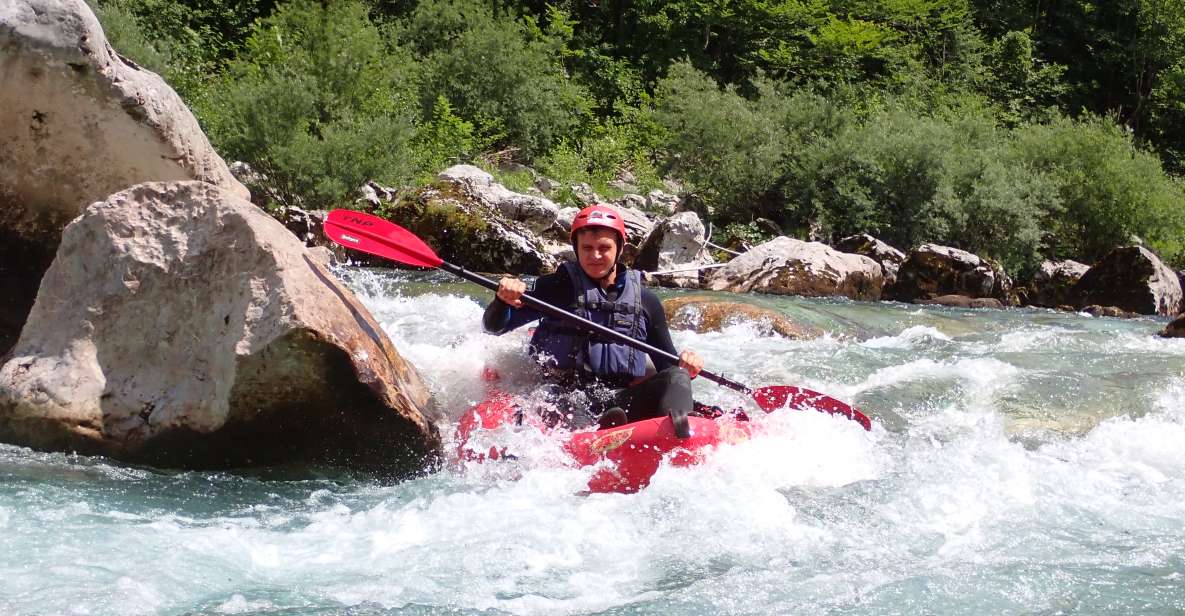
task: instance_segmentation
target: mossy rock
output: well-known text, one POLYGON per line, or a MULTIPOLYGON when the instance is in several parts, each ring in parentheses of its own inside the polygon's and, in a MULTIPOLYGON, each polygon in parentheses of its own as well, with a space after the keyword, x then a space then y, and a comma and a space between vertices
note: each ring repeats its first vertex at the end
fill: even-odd
POLYGON ((541 274, 555 270, 554 260, 547 255, 538 239, 520 223, 507 220, 491 207, 469 197, 452 183, 438 182, 381 207, 376 213, 404 227, 421 238, 444 259, 470 269, 489 272, 508 272, 518 274, 541 274))
POLYGON ((688 329, 701 333, 709 331, 719 331, 725 327, 740 324, 749 324, 755 326, 762 335, 776 335, 792 339, 807 339, 819 337, 822 333, 816 329, 794 323, 780 313, 773 310, 742 303, 719 300, 709 296, 694 295, 664 299, 662 304, 670 326, 674 329, 688 329))

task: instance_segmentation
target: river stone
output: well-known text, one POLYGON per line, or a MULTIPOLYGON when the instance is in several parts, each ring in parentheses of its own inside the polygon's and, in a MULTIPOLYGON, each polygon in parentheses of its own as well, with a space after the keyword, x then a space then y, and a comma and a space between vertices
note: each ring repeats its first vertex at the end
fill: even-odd
POLYGON ((64 226, 89 203, 142 181, 200 179, 220 186, 246 199, 248 190, 232 177, 224 161, 217 155, 178 95, 158 76, 118 56, 110 46, 96 18, 84 0, 21 0, 0 2, 0 282, 0 356, 11 347, 33 303, 40 279, 53 257, 64 226))
POLYGON ((1042 262, 1040 268, 1028 286, 1028 304, 1032 305, 1052 308, 1065 305, 1072 305, 1074 301, 1073 287, 1090 268, 1086 265, 1072 260, 1047 260, 1042 262))
POLYGON ((1103 317, 1122 318, 1129 319, 1141 317, 1141 314, 1110 305, 1101 305, 1093 304, 1081 307, 1078 311, 1087 314, 1098 317, 1103 317))
POLYGON ((989 261, 967 251, 935 244, 925 244, 913 250, 900 269, 896 283, 886 290, 886 298, 909 302, 921 299, 930 299, 946 295, 962 295, 972 298, 993 297, 1003 301, 1008 299, 1011 285, 1006 276, 989 261))
POLYGON ((646 196, 646 205, 651 210, 659 212, 665 215, 670 215, 675 213, 679 200, 677 196, 666 193, 661 190, 656 189, 648 192, 646 196))
POLYGON ((508 219, 524 224, 535 233, 541 233, 556 223, 559 210, 557 205, 544 197, 513 192, 495 181, 492 175, 475 166, 469 165, 456 165, 438 173, 438 179, 445 182, 453 183, 471 197, 491 206, 500 212, 508 219))
POLYGON ((1176 274, 1178 282, 1182 289, 1182 301, 1178 309, 1178 313, 1185 313, 1185 271, 1177 270, 1176 274))
POLYGON ((776 335, 792 339, 806 339, 818 337, 822 333, 817 330, 794 323, 778 312, 770 309, 737 302, 725 301, 710 296, 695 295, 663 299, 662 304, 670 327, 674 329, 691 330, 700 333, 712 331, 720 331, 726 327, 741 324, 748 324, 756 328, 759 334, 767 336, 776 335))
POLYGON ((1185 313, 1183 313, 1178 315, 1174 320, 1170 322, 1160 334, 1162 337, 1181 338, 1185 338, 1185 313))
POLYGON ((874 301, 880 299, 883 282, 882 266, 868 257, 839 252, 819 242, 808 242, 781 236, 753 248, 707 276, 707 288, 720 291, 747 292, 811 296, 844 296, 852 299, 874 301))
POLYGON ((704 248, 706 240, 704 226, 695 212, 684 212, 674 215, 657 224, 640 247, 633 264, 635 268, 650 272, 674 270, 684 270, 656 276, 656 280, 664 286, 687 288, 699 287, 699 267, 713 261, 704 248))
POLYGON ((101 454, 129 461, 188 468, 221 467, 302 461, 336 462, 398 474, 417 470, 440 446, 430 394, 414 368, 402 358, 367 310, 277 221, 252 204, 208 183, 190 182, 140 184, 94 204, 65 229, 57 257, 48 270, 28 322, 9 360, 0 367, 0 439, 41 449, 101 454))
POLYGON ((884 285, 888 287, 895 283, 900 267, 907 257, 903 252, 868 234, 859 234, 844 238, 835 244, 834 248, 842 252, 864 255, 872 259, 881 265, 884 276, 884 285))
POLYGON ((929 305, 938 305, 950 307, 965 308, 984 308, 1001 309, 1005 307, 1001 301, 995 298, 972 298, 961 295, 946 295, 928 299, 922 299, 914 300, 914 304, 929 305))
POLYGON ((399 204, 384 213, 388 218, 422 239, 443 259, 473 270, 488 272, 505 272, 517 274, 544 274, 555 270, 557 263, 546 247, 542 238, 521 222, 510 219, 486 201, 475 197, 450 182, 442 182, 412 192, 400 199, 399 204))
POLYGON ((1154 253, 1141 246, 1129 246, 1114 249, 1086 272, 1072 289, 1078 306, 1098 305, 1116 307, 1124 311, 1148 315, 1172 316, 1178 313, 1182 302, 1182 289, 1176 273, 1165 265, 1154 253))
POLYGON ((640 247, 649 235, 654 227, 654 222, 641 210, 633 207, 625 206, 611 206, 617 210, 622 217, 626 229, 627 243, 633 244, 640 247))

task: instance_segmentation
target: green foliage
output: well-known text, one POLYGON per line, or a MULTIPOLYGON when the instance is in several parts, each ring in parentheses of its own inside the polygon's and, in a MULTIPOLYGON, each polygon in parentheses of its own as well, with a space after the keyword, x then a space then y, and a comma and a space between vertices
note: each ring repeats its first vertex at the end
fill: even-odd
POLYGON ((257 26, 246 43, 244 53, 232 63, 213 94, 198 101, 195 106, 215 145, 234 158, 251 162, 267 176, 280 200, 321 206, 339 202, 369 178, 396 184, 413 176, 417 169, 407 157, 415 131, 407 100, 410 96, 407 88, 392 73, 403 61, 388 49, 380 32, 369 20, 365 6, 356 2, 321 3, 314 0, 293 0, 257 26))
POLYGON ((1012 270, 1034 268, 1041 256, 1041 226, 1048 211, 1056 208, 1055 195, 1048 179, 1002 160, 1007 139, 989 120, 973 111, 948 117, 919 117, 896 108, 874 116, 861 125, 849 125, 833 139, 808 148, 800 160, 790 194, 813 207, 822 234, 833 239, 866 231, 898 247, 909 248, 924 242, 937 242, 995 258, 1012 270))
POLYGON ((1051 124, 1029 126, 1018 132, 1013 155, 1020 164, 1047 174, 1053 179, 1063 211, 1050 222, 1054 255, 1091 262, 1101 257, 1113 247, 1142 241, 1171 261, 1180 262, 1185 256, 1185 196, 1180 183, 1166 177, 1157 158, 1134 144, 1131 134, 1110 120, 1088 118, 1081 121, 1060 120, 1051 124))
POLYGON ((658 85, 655 119, 668 134, 664 147, 668 169, 686 180, 712 213, 724 222, 747 222, 756 217, 769 217, 792 226, 801 226, 804 217, 785 202, 781 189, 787 181, 789 168, 793 164, 797 146, 828 136, 851 119, 820 96, 805 91, 784 96, 768 83, 759 84, 763 94, 752 102, 731 89, 720 89, 710 78, 685 63, 673 65, 669 76, 658 85))
POLYGON ((416 139, 419 164, 429 170, 443 168, 469 160, 475 155, 478 148, 474 125, 456 115, 447 99, 440 95, 433 107, 430 121, 420 127, 416 139))
POLYGON ((422 3, 404 27, 404 35, 422 60, 419 75, 420 96, 424 109, 431 109, 439 96, 445 96, 460 116, 474 122, 481 138, 499 148, 516 147, 528 158, 544 152, 587 119, 592 104, 586 90, 569 79, 560 60, 563 55, 565 39, 542 31, 531 19, 518 20, 495 14, 482 3, 462 0, 422 3))
POLYGON ((210 74, 236 54, 250 29, 252 21, 271 10, 272 0, 251 0, 232 2, 224 0, 192 0, 184 3, 174 0, 90 0, 113 47, 128 58, 160 75, 183 96, 192 97, 200 96, 210 74))
MULTIPOLYGON (((542 173, 565 184, 589 183, 598 194, 611 197, 622 194, 621 190, 613 187, 612 183, 623 170, 633 174, 636 189, 644 192, 661 184, 656 168, 647 155, 645 147, 640 144, 636 124, 611 124, 594 127, 581 141, 569 140, 552 149, 549 153, 538 161, 537 166, 542 173)), ((568 194, 560 200, 575 202, 568 194)))
POLYGON ((1060 65, 1047 65, 1035 59, 1033 42, 1027 33, 1019 31, 1010 31, 994 42, 988 55, 989 70, 984 86, 985 92, 1001 106, 1000 118, 1003 123, 1014 126, 1022 122, 1046 122, 1058 117, 1057 103, 1067 90, 1061 80, 1065 67, 1060 65))
MULTIPOLYGON (((113 47, 121 54, 147 69, 160 75, 181 94, 193 94, 200 90, 205 67, 208 63, 204 58, 202 42, 197 33, 183 25, 183 20, 168 27, 151 23, 142 14, 152 15, 148 8, 128 0, 116 0, 102 3, 96 7, 96 12, 113 47)), ((182 10, 180 6, 172 6, 173 10, 162 11, 163 15, 176 15, 182 10)))
MULTIPOLYGON (((776 232, 769 226, 757 221, 752 221, 745 223, 730 223, 724 226, 713 239, 713 243, 720 245, 735 251, 742 251, 770 240, 776 236, 776 232)), ((726 261, 730 258, 726 253, 717 256, 719 260, 726 261)))

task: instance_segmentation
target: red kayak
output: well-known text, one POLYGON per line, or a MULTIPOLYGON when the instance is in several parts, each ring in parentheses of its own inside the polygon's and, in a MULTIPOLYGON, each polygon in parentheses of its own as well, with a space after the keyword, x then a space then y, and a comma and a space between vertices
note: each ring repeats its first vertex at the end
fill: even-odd
MULTIPOLYGON (((588 490, 595 493, 633 493, 647 486, 664 458, 668 458, 673 466, 686 467, 702 461, 707 452, 719 445, 747 441, 757 430, 742 412, 734 415, 722 414, 715 419, 696 416, 688 417, 691 436, 686 439, 676 438, 671 420, 667 417, 643 420, 605 429, 579 431, 564 435, 563 448, 577 467, 591 466, 605 461, 609 462, 593 474, 588 483, 588 490)), ((539 419, 525 418, 516 405, 514 396, 492 389, 492 394, 484 401, 468 409, 457 427, 458 456, 463 460, 495 460, 510 456, 505 449, 491 446, 488 451, 474 451, 468 443, 476 430, 495 430, 502 426, 525 422, 545 432, 549 431, 539 419)))

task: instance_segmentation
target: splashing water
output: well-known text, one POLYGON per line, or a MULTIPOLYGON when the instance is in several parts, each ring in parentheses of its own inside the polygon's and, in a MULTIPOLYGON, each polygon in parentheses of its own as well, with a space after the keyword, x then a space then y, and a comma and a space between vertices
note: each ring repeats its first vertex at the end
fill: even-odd
MULTIPOLYGON (((871 433, 844 419, 804 411, 762 415, 763 437, 719 450, 698 468, 661 467, 651 486, 638 494, 578 496, 592 470, 566 467, 556 443, 530 432, 507 434, 527 456, 498 465, 466 463, 396 485, 318 469, 274 469, 246 473, 177 472, 124 466, 107 460, 0 446, 0 614, 406 614, 1181 613, 1185 599, 1185 341, 1155 338, 1162 321, 1102 319, 1040 311, 987 311, 791 298, 730 297, 768 307, 830 333, 804 342, 763 336, 743 324, 712 333, 675 332, 676 346, 699 350, 711 368, 752 385, 798 384, 850 401, 878 422, 871 433)), ((441 434, 451 435, 456 417, 486 394, 481 369, 491 365, 512 382, 527 372, 525 331, 492 338, 479 332, 484 292, 432 275, 352 270, 342 272, 405 356, 418 367, 446 415, 441 434)), ((706 403, 739 405, 737 395, 697 379, 696 396, 706 403)))

